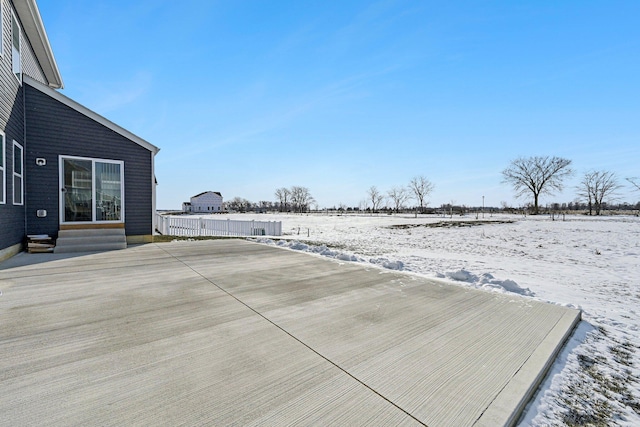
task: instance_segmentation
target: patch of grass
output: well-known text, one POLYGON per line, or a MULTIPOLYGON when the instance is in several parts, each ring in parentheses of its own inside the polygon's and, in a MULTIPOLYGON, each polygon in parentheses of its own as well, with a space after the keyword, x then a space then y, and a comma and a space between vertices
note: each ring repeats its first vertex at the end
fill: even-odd
POLYGON ((578 354, 577 358, 579 364, 582 369, 586 371, 592 368, 599 363, 606 363, 606 359, 601 356, 596 356, 596 358, 586 355, 582 354, 578 354))
POLYGON ((482 225, 497 224, 510 224, 516 221, 495 221, 479 220, 477 221, 441 221, 433 223, 417 224, 398 224, 389 226, 388 228, 393 229, 405 229, 421 227, 434 228, 444 228, 465 227, 478 226, 482 225))
POLYGON ((594 399, 593 392, 585 381, 580 381, 569 386, 566 391, 567 397, 562 398, 566 411, 560 415, 564 424, 571 427, 584 427, 582 426, 604 427, 610 425, 613 413, 613 408, 607 400, 598 397, 594 399))
POLYGON ((605 401, 601 401, 601 405, 594 411, 582 411, 575 408, 571 408, 562 416, 563 421, 566 425, 571 427, 576 426, 603 427, 610 427, 610 405, 605 401))
POLYGON ((557 402, 561 407, 554 412, 555 421, 560 425, 576 427, 618 425, 616 421, 625 419, 624 414, 632 411, 640 415, 640 399, 635 395, 634 388, 640 379, 633 372, 635 354, 640 347, 626 339, 621 339, 613 335, 604 326, 597 326, 594 330, 587 335, 586 344, 602 343, 596 347, 576 354, 578 367, 563 385, 557 402))
MULTIPOLYGON (((613 369, 613 363, 628 366, 632 366, 632 357, 635 346, 629 342, 619 343, 613 340, 615 344, 608 347, 614 360, 601 355, 578 354, 577 359, 580 369, 572 382, 565 387, 565 395, 562 399, 563 405, 566 409, 560 417, 565 425, 572 426, 610 426, 614 418, 620 415, 620 404, 629 407, 636 413, 640 413, 640 403, 630 390, 630 384, 638 382, 630 369, 613 369)), ((607 332, 604 328, 599 328, 600 338, 595 333, 592 339, 602 339, 602 335, 606 336, 607 332)))
MULTIPOLYGON (((606 328, 603 328, 605 327, 599 325, 598 327, 597 325, 597 332, 604 336, 605 337, 609 337, 609 333, 606 328)), ((599 340, 602 337, 598 337, 594 334, 593 334, 595 339, 599 340)))
POLYGON ((628 342, 621 344, 609 347, 609 351, 613 356, 615 362, 629 367, 633 366, 633 346, 628 342))
POLYGON ((633 410, 636 414, 640 415, 640 401, 634 396, 629 392, 622 396, 622 403, 624 404, 633 410))

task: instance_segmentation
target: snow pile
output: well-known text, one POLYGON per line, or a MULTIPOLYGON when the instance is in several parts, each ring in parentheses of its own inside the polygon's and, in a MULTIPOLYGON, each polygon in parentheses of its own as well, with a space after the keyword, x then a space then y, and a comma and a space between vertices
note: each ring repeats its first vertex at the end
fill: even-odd
POLYGON ((360 262, 364 262, 365 260, 354 255, 331 249, 324 245, 317 246, 315 245, 311 245, 297 241, 280 240, 276 242, 271 239, 248 239, 256 242, 270 245, 274 245, 285 248, 298 251, 306 252, 343 261, 360 262))
POLYGON ((382 257, 374 258, 369 259, 369 262, 384 268, 394 270, 400 271, 405 270, 405 266, 403 262, 398 260, 392 261, 386 258, 382 257))
POLYGON ((274 245, 288 249, 310 253, 342 261, 368 263, 387 269, 400 271, 405 269, 405 264, 401 261, 393 261, 383 257, 370 258, 368 259, 348 253, 330 249, 325 245, 316 246, 293 240, 283 240, 275 241, 271 239, 248 239, 256 242, 270 245, 274 245))
POLYGON ((318 246, 310 245, 297 241, 289 241, 281 240, 276 243, 277 246, 284 247, 289 249, 311 253, 330 258, 337 259, 343 261, 352 261, 357 262, 362 260, 354 255, 330 249, 325 245, 318 246))
POLYGON ((485 273, 479 276, 476 275, 464 269, 461 269, 456 271, 448 272, 438 275, 439 277, 451 279, 460 282, 464 282, 473 286, 484 289, 514 293, 526 296, 534 296, 534 293, 528 288, 522 288, 514 280, 502 280, 496 279, 491 273, 485 273))

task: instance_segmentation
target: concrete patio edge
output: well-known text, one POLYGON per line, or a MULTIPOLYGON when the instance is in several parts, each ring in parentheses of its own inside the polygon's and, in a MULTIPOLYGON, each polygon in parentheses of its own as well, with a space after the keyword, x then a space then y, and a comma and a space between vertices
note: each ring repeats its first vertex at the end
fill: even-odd
POLYGON ((516 406, 507 422, 506 426, 515 426, 522 416, 525 409, 532 399, 547 376, 558 355, 581 321, 581 310, 576 313, 568 312, 557 322, 555 327, 551 330, 545 339, 531 355, 527 361, 478 420, 476 425, 490 427, 498 425, 501 418, 496 414, 504 412, 505 408, 516 406), (513 396, 517 396, 516 388, 527 389, 517 403, 513 403, 513 396))

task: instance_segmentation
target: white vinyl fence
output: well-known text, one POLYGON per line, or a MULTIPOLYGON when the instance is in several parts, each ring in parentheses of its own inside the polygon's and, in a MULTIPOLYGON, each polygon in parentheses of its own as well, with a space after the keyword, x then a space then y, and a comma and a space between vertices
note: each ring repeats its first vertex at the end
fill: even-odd
POLYGON ((157 231, 163 235, 184 236, 282 236, 282 223, 274 221, 254 221, 220 220, 196 217, 180 216, 165 216, 157 214, 157 231))

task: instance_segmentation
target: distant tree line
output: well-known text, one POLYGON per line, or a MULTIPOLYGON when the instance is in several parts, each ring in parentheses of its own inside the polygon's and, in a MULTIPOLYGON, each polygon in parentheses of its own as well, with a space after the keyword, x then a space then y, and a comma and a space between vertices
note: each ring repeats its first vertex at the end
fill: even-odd
POLYGON ((307 212, 315 201, 308 188, 301 186, 293 186, 289 188, 283 187, 275 190, 276 203, 277 207, 280 212, 295 212, 300 213, 307 212))
MULTIPOLYGON (((526 203, 524 207, 529 213, 537 214, 549 211, 585 211, 590 215, 600 215, 606 210, 629 210, 640 209, 640 201, 636 205, 618 202, 619 192, 623 187, 615 173, 607 170, 591 170, 584 172, 576 188, 577 199, 567 203, 554 203, 545 207, 540 204, 540 197, 544 195, 549 196, 563 190, 565 180, 575 174, 571 160, 555 156, 534 156, 532 157, 520 157, 512 161, 502 172, 503 182, 512 186, 517 197, 528 197, 531 202, 526 203)), ((473 210, 484 210, 485 206, 472 208, 462 205, 456 205, 455 201, 441 205, 439 209, 427 208, 429 204, 428 199, 436 186, 422 175, 412 178, 406 186, 395 186, 386 191, 381 191, 374 185, 367 190, 365 199, 356 207, 348 207, 341 203, 331 210, 340 212, 397 213, 401 212, 422 213, 463 213, 473 210)), ((316 201, 307 187, 301 186, 280 187, 274 191, 275 201, 262 201, 255 203, 240 197, 236 197, 225 203, 225 210, 239 212, 262 212, 273 211, 302 213, 311 211, 316 201)), ((502 202, 500 207, 486 207, 487 211, 522 211, 509 206, 506 202, 502 202)), ((640 177, 625 178, 634 189, 640 191, 640 177)))
MULTIPOLYGON (((565 179, 571 176, 576 172, 571 168, 571 160, 559 157, 540 156, 522 157, 513 160, 502 172, 504 182, 511 185, 517 197, 532 196, 531 213, 536 214, 540 213, 539 198, 542 194, 551 195, 563 190, 565 179)), ((615 202, 622 186, 613 172, 605 170, 591 170, 585 172, 576 188, 578 197, 584 201, 589 215, 600 215, 605 208, 615 202)), ((626 178, 639 191, 640 185, 637 178, 626 178)))
POLYGON ((390 210, 396 213, 407 210, 407 202, 414 199, 418 204, 417 208, 411 210, 416 214, 424 212, 428 202, 427 198, 431 194, 435 187, 433 183, 423 176, 417 176, 412 178, 407 186, 394 186, 385 193, 381 191, 375 186, 371 186, 367 191, 365 200, 361 205, 361 209, 375 213, 390 210), (385 205, 386 200, 391 203, 391 208, 385 205))

